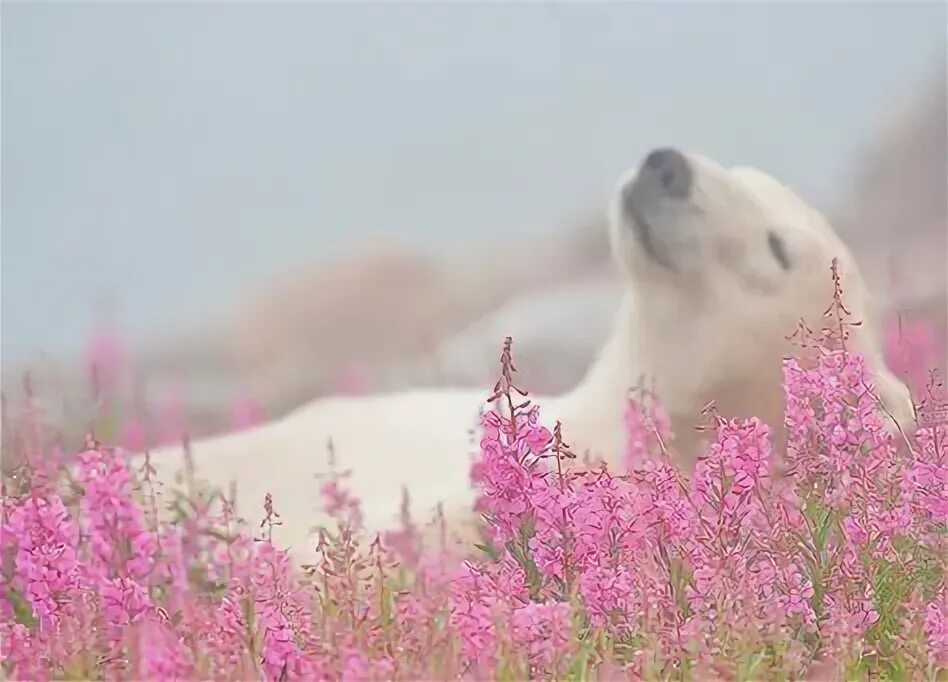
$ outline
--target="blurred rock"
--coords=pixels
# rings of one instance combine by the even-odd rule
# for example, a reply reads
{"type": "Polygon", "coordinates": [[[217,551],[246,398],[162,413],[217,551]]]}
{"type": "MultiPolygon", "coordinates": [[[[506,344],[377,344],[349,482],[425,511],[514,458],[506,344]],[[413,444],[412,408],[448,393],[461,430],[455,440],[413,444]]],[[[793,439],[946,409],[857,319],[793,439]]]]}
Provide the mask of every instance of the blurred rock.
{"type": "Polygon", "coordinates": [[[569,389],[581,379],[593,357],[606,338],[621,296],[621,287],[611,276],[571,282],[514,298],[489,315],[476,321],[458,334],[446,340],[438,352],[438,362],[448,383],[484,386],[488,391],[499,375],[501,350],[505,337],[512,336],[514,358],[520,385],[532,392],[561,392],[569,389]]]}
{"type": "Polygon", "coordinates": [[[354,357],[395,357],[416,350],[425,344],[425,335],[449,328],[470,312],[456,309],[446,273],[415,251],[386,245],[369,247],[364,253],[335,264],[318,264],[311,269],[285,275],[268,285],[250,301],[239,308],[231,331],[232,351],[243,366],[255,371],[279,358],[307,357],[311,362],[314,352],[330,367],[354,357]]]}

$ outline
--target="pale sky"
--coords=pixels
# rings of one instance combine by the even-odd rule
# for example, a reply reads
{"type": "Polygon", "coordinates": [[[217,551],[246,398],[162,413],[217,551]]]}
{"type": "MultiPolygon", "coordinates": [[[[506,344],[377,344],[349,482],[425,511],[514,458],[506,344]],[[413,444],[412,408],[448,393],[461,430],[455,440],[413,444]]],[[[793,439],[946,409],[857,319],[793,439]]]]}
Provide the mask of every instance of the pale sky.
{"type": "Polygon", "coordinates": [[[749,163],[772,172],[824,207],[845,197],[850,164],[894,104],[904,99],[945,55],[945,3],[473,3],[65,3],[2,3],[2,339],[4,363],[38,350],[57,352],[76,348],[89,328],[96,299],[115,298],[121,324],[140,337],[207,323],[270,275],[305,264],[373,233],[401,236],[443,255],[465,240],[485,240],[510,230],[543,236],[583,210],[599,208],[616,177],[652,146],[675,143],[731,163],[749,163]]]}

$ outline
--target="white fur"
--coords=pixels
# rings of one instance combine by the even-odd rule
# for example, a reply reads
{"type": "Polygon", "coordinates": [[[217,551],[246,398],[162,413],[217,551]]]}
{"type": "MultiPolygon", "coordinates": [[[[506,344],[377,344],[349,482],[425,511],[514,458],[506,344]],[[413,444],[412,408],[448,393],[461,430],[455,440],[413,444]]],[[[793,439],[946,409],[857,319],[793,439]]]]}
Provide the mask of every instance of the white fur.
{"type": "MultiPolygon", "coordinates": [[[[628,389],[644,380],[654,387],[670,415],[684,466],[690,466],[702,443],[694,429],[703,407],[713,400],[719,412],[728,417],[759,416],[779,431],[782,421],[781,358],[791,352],[786,340],[802,317],[815,330],[822,325],[821,315],[832,300],[831,260],[838,257],[848,307],[864,325],[854,331],[853,345],[869,357],[883,402],[905,429],[914,415],[908,391],[884,366],[872,321],[866,318],[866,292],[853,257],[823,217],[776,180],[754,169],[725,169],[709,159],[689,154],[695,185],[688,201],[653,201],[648,215],[659,248],[675,268],[664,267],[647,256],[622,210],[622,188],[635,177],[636,169],[621,177],[611,209],[610,236],[626,292],[615,316],[611,335],[582,382],[565,396],[538,398],[545,423],[562,420],[565,438],[577,453],[587,451],[614,463],[621,460],[625,439],[622,412],[628,389]],[[793,265],[789,272],[779,266],[767,244],[768,230],[780,234],[793,265]]],[[[415,518],[426,519],[439,501],[450,520],[468,515],[474,495],[467,476],[478,438],[473,433],[490,387],[480,391],[432,390],[352,398],[333,397],[315,401],[284,418],[248,431],[197,442],[191,447],[198,475],[226,492],[231,480],[237,483],[237,513],[256,526],[262,518],[264,495],[271,493],[282,524],[274,529],[274,539],[304,561],[312,558],[311,527],[320,521],[317,473],[326,471],[327,443],[332,438],[338,468],[353,470],[349,485],[362,500],[367,530],[378,531],[395,523],[404,485],[410,490],[415,518]]],[[[169,483],[182,464],[181,448],[166,448],[151,454],[160,479],[169,483]]]]}

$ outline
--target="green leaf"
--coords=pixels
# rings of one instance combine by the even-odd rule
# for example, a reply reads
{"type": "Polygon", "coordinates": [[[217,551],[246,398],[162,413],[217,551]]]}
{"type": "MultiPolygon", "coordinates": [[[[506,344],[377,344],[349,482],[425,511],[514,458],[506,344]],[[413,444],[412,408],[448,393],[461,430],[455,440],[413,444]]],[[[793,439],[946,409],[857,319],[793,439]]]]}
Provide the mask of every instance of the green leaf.
{"type": "Polygon", "coordinates": [[[14,612],[14,617],[16,622],[25,626],[32,630],[37,626],[37,620],[33,613],[32,608],[19,592],[18,590],[9,587],[8,597],[14,612]]]}

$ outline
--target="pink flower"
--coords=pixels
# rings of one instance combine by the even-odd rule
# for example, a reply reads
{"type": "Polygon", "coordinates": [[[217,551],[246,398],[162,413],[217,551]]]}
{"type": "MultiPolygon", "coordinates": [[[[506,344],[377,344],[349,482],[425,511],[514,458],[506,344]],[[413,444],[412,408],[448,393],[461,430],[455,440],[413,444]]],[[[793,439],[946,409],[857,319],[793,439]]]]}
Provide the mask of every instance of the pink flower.
{"type": "Polygon", "coordinates": [[[569,603],[532,603],[515,610],[510,621],[513,639],[516,644],[526,649],[528,658],[532,666],[545,670],[559,668],[556,664],[558,660],[569,656],[572,637],[572,626],[569,603]]]}
{"type": "Polygon", "coordinates": [[[49,663],[41,659],[42,646],[36,642],[37,637],[24,625],[19,623],[12,623],[4,619],[0,624],[0,639],[3,643],[3,664],[4,670],[9,671],[10,679],[46,679],[48,675],[46,669],[49,663]]]}
{"type": "Polygon", "coordinates": [[[153,567],[157,546],[153,533],[146,528],[144,510],[132,499],[133,487],[132,474],[123,458],[111,450],[93,449],[79,454],[78,480],[85,487],[81,505],[84,515],[84,523],[91,551],[98,564],[95,568],[104,576],[114,573],[116,568],[123,567],[120,572],[139,580],[143,579],[153,567]]]}
{"type": "Polygon", "coordinates": [[[401,522],[378,541],[362,532],[360,502],[345,485],[349,472],[331,472],[319,495],[339,527],[322,531],[305,575],[285,551],[258,537],[259,527],[239,522],[229,501],[194,496],[166,515],[159,508],[174,499],[140,486],[120,453],[93,443],[66,468],[39,448],[21,469],[3,477],[0,504],[0,633],[3,676],[15,679],[461,679],[655,676],[812,678],[814,655],[841,677],[876,672],[870,645],[907,670],[948,665],[948,611],[943,586],[930,598],[933,577],[945,575],[948,469],[948,425],[925,424],[904,443],[887,433],[870,390],[871,376],[862,357],[825,349],[785,364],[787,452],[774,452],[768,429],[756,419],[718,421],[712,442],[690,479],[666,456],[671,435],[659,404],[631,404],[627,413],[629,466],[616,470],[570,457],[558,434],[542,427],[538,407],[516,403],[509,352],[494,407],[483,416],[481,446],[471,470],[488,540],[478,548],[426,547],[405,503],[401,522]],[[785,455],[786,475],[773,476],[770,466],[785,455]]]}
{"type": "Polygon", "coordinates": [[[361,504],[359,500],[352,496],[351,492],[342,485],[342,481],[349,476],[349,471],[334,475],[319,487],[319,495],[323,500],[323,507],[327,514],[352,530],[356,530],[361,527],[362,519],[361,504]]]}
{"type": "Polygon", "coordinates": [[[540,484],[543,472],[537,459],[526,461],[527,456],[539,454],[536,449],[541,443],[545,443],[547,431],[537,426],[537,408],[525,413],[517,411],[515,432],[510,420],[493,410],[486,412],[482,418],[483,432],[480,456],[472,462],[471,478],[480,491],[475,508],[490,515],[492,532],[496,542],[504,543],[516,535],[531,506],[530,496],[532,487],[540,484]]]}
{"type": "Polygon", "coordinates": [[[936,665],[942,667],[948,665],[948,598],[943,590],[936,597],[926,608],[924,627],[931,656],[936,665]]]}
{"type": "Polygon", "coordinates": [[[195,675],[191,652],[181,635],[174,632],[169,623],[164,623],[155,618],[145,618],[137,629],[139,642],[139,673],[143,679],[172,680],[192,679],[195,675]]]}
{"type": "Polygon", "coordinates": [[[196,636],[200,644],[200,649],[208,657],[210,668],[215,671],[232,673],[242,668],[249,668],[251,663],[247,659],[248,653],[245,641],[247,626],[238,601],[228,594],[216,606],[201,614],[194,624],[196,636]]]}
{"type": "Polygon", "coordinates": [[[629,400],[625,409],[625,420],[627,432],[626,466],[630,468],[638,467],[648,460],[660,458],[663,446],[667,448],[672,439],[670,418],[660,404],[649,393],[640,401],[629,400]]]}
{"type": "Polygon", "coordinates": [[[791,568],[785,577],[786,593],[777,599],[776,603],[787,610],[787,615],[800,615],[811,621],[814,617],[811,605],[811,601],[814,595],[814,590],[808,579],[798,570],[791,568]]]}
{"type": "Polygon", "coordinates": [[[503,594],[497,592],[495,582],[489,571],[476,567],[470,562],[466,562],[453,580],[451,587],[449,623],[460,639],[462,661],[466,665],[490,670],[495,664],[499,646],[503,639],[504,631],[498,628],[498,624],[505,622],[510,616],[512,604],[505,602],[503,594]]]}
{"type": "Polygon", "coordinates": [[[630,631],[637,608],[637,587],[628,569],[624,568],[609,569],[592,567],[583,572],[580,578],[580,592],[585,607],[593,623],[601,627],[612,627],[621,633],[630,631]]]}
{"type": "MultiPolygon", "coordinates": [[[[933,326],[928,320],[896,317],[888,320],[883,329],[883,346],[886,363],[901,377],[906,380],[913,392],[917,393],[923,389],[928,379],[928,373],[935,363],[943,358],[938,357],[939,347],[933,326]]],[[[944,348],[944,342],[939,348],[944,348]]]]}
{"type": "Polygon", "coordinates": [[[152,603],[146,589],[140,584],[126,577],[119,577],[105,580],[98,589],[102,604],[103,612],[109,625],[113,627],[116,639],[120,637],[124,628],[130,624],[136,622],[152,609],[152,603]]]}
{"type": "Polygon", "coordinates": [[[8,517],[2,527],[2,545],[5,552],[11,550],[15,553],[13,580],[9,586],[19,591],[45,628],[54,628],[59,624],[61,605],[72,598],[75,592],[84,586],[76,549],[79,544],[79,528],[57,495],[46,498],[29,496],[23,499],[11,509],[8,517]]]}

